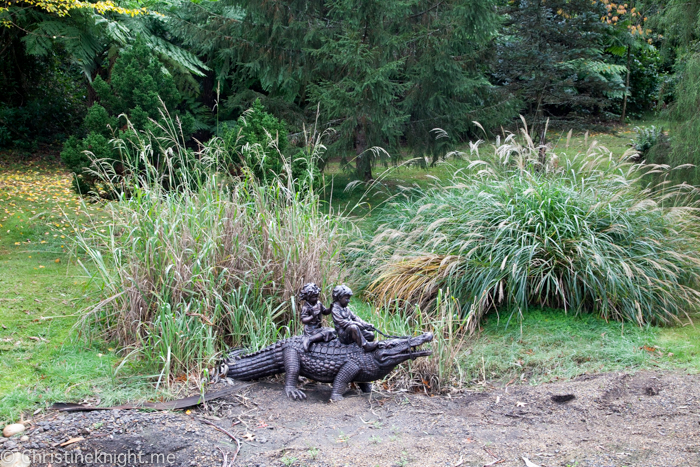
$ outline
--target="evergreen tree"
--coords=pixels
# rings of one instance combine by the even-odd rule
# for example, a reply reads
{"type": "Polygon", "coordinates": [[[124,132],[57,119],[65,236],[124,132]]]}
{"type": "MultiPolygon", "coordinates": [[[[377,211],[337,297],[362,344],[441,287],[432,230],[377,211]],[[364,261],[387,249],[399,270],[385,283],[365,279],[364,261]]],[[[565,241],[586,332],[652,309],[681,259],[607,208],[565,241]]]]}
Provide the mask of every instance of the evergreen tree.
{"type": "Polygon", "coordinates": [[[607,9],[603,3],[589,0],[517,0],[506,4],[500,9],[507,18],[504,32],[499,45],[498,59],[495,69],[495,80],[513,92],[522,102],[524,113],[540,122],[552,117],[571,122],[582,119],[604,119],[612,98],[622,98],[625,92],[623,76],[627,68],[612,63],[604,53],[604,48],[612,29],[605,20],[607,9]]]}
{"type": "MultiPolygon", "coordinates": [[[[670,92],[672,100],[667,113],[671,120],[670,143],[670,152],[667,156],[668,163],[673,166],[692,164],[691,169],[674,171],[676,178],[700,186],[700,110],[700,0],[647,0],[647,8],[657,8],[658,13],[651,24],[665,37],[661,49],[665,59],[672,61],[674,74],[671,82],[675,84],[670,92]]],[[[657,160],[665,162],[667,157],[662,148],[651,148],[658,154],[657,160]]]]}
{"type": "Polygon", "coordinates": [[[229,93],[251,90],[266,97],[263,102],[269,110],[286,109],[310,116],[321,102],[322,121],[339,129],[336,151],[353,151],[357,157],[358,176],[370,180],[374,152],[368,150],[374,146],[395,146],[405,138],[415,144],[432,140],[430,129],[441,127],[453,135],[465,135],[472,127],[472,121],[486,119],[490,123],[500,123],[513,115],[511,109],[499,101],[485,77],[483,54],[497,33],[498,19],[494,0],[411,0],[400,2],[372,0],[275,0],[264,2],[244,0],[223,0],[207,7],[211,12],[204,21],[201,8],[190,15],[182,15],[180,37],[209,55],[209,63],[220,78],[231,76],[229,93]]]}
{"type": "MultiPolygon", "coordinates": [[[[182,136],[188,139],[194,129],[194,117],[184,109],[183,100],[175,85],[172,75],[166,71],[159,59],[143,43],[138,43],[133,47],[126,49],[116,60],[107,82],[99,76],[92,82],[97,96],[97,101],[88,111],[83,123],[83,137],[73,136],[66,141],[61,156],[63,161],[74,174],[73,186],[78,193],[99,192],[100,180],[90,168],[91,162],[87,152],[91,152],[94,157],[111,163],[116,174],[120,174],[122,164],[119,153],[109,140],[114,137],[122,137],[129,134],[128,124],[138,131],[149,131],[157,135],[161,133],[156,121],[162,120],[161,113],[165,108],[173,119],[180,119],[182,136]]],[[[102,193],[104,197],[113,193],[102,193]]]]}

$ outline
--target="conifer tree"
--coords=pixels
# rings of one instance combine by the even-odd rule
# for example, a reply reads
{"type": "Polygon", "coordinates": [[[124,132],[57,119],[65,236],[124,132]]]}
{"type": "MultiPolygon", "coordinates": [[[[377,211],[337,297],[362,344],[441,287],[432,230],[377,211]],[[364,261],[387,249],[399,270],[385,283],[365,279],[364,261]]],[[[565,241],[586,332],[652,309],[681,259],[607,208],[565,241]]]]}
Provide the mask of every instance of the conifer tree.
{"type": "Polygon", "coordinates": [[[675,58],[674,66],[677,83],[673,92],[673,102],[671,103],[669,115],[672,121],[670,144],[671,150],[668,158],[671,165],[693,164],[690,170],[676,171],[677,177],[696,185],[700,185],[700,114],[698,110],[700,106],[700,32],[700,0],[671,0],[667,2],[659,2],[660,14],[656,22],[666,38],[665,53],[675,58]]]}
{"type": "MultiPolygon", "coordinates": [[[[372,0],[274,0],[263,2],[244,0],[223,0],[209,7],[211,12],[203,21],[201,6],[182,16],[182,38],[210,56],[209,66],[217,70],[218,77],[231,76],[231,93],[253,89],[277,103],[281,101],[307,115],[314,113],[319,102],[323,121],[339,129],[335,150],[355,152],[359,177],[372,179],[373,146],[392,147],[404,138],[415,142],[431,140],[430,130],[439,126],[454,135],[463,135],[472,128],[472,121],[487,119],[497,124],[513,115],[507,105],[495,105],[494,91],[485,78],[482,55],[497,33],[498,21],[494,0],[411,0],[399,2],[372,0]]],[[[264,100],[266,107],[274,112],[276,106],[264,100]]]]}
{"type": "Polygon", "coordinates": [[[623,98],[625,90],[624,74],[627,68],[620,65],[612,64],[604,54],[605,43],[612,30],[605,20],[607,13],[606,6],[601,2],[586,0],[517,0],[503,3],[501,10],[507,19],[499,42],[498,60],[495,69],[496,82],[511,90],[521,101],[523,113],[543,123],[545,119],[552,117],[571,122],[584,118],[588,120],[604,118],[606,111],[613,102],[611,98],[623,98]]]}

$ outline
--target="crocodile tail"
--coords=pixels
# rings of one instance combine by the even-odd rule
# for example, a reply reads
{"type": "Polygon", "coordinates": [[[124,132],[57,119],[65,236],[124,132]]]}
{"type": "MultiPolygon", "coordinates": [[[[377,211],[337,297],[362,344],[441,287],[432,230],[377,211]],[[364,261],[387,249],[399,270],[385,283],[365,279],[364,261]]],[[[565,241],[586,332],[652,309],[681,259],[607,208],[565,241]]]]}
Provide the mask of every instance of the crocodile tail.
{"type": "Polygon", "coordinates": [[[243,381],[251,380],[282,373],[285,371],[284,362],[284,345],[286,341],[283,340],[254,353],[232,359],[227,361],[228,369],[227,376],[230,378],[243,381]]]}

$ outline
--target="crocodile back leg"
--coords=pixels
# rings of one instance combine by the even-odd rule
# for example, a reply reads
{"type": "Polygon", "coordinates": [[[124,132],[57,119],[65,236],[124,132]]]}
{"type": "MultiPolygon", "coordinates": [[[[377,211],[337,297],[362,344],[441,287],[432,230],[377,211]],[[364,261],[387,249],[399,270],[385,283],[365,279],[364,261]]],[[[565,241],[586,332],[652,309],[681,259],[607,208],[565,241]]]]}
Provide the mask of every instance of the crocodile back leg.
{"type": "Polygon", "coordinates": [[[368,382],[359,382],[361,383],[357,383],[359,387],[363,393],[370,393],[372,390],[372,383],[368,382]]]}
{"type": "Polygon", "coordinates": [[[305,393],[297,388],[298,380],[300,369],[300,360],[301,356],[299,351],[292,346],[287,346],[284,351],[285,381],[285,391],[288,397],[294,399],[306,399],[305,393]]]}
{"type": "Polygon", "coordinates": [[[336,401],[343,399],[342,393],[344,392],[350,382],[356,377],[360,370],[359,364],[351,360],[345,363],[340,369],[334,380],[331,396],[331,400],[336,401]]]}

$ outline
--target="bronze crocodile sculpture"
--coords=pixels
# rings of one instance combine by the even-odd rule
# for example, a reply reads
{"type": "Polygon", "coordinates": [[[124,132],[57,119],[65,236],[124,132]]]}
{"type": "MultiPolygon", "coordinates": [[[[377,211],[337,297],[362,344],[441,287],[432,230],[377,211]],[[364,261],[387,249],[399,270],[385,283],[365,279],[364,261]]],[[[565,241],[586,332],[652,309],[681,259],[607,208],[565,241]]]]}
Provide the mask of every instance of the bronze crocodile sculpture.
{"type": "Polygon", "coordinates": [[[321,382],[333,383],[331,400],[335,401],[343,399],[342,394],[350,382],[357,382],[362,392],[371,392],[371,382],[382,378],[388,374],[399,364],[407,360],[430,355],[432,350],[415,350],[423,344],[432,341],[433,337],[432,333],[425,333],[416,337],[395,338],[379,341],[375,350],[366,352],[355,344],[345,345],[336,340],[325,343],[314,343],[307,353],[303,348],[303,336],[298,336],[283,340],[252,354],[241,356],[232,355],[224,362],[228,367],[227,376],[232,379],[245,381],[285,373],[285,390],[288,397],[295,399],[306,399],[306,394],[297,388],[299,375],[321,382]]]}

